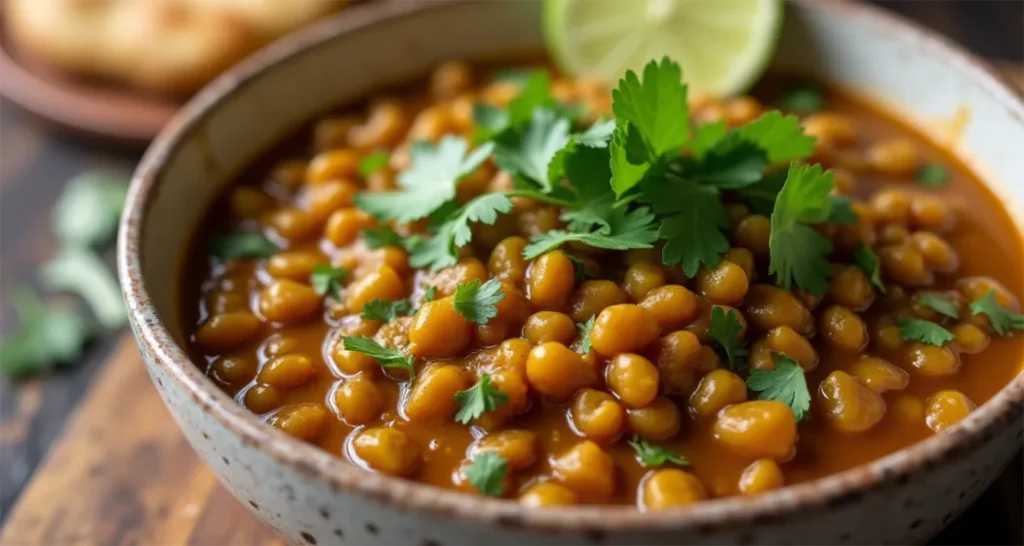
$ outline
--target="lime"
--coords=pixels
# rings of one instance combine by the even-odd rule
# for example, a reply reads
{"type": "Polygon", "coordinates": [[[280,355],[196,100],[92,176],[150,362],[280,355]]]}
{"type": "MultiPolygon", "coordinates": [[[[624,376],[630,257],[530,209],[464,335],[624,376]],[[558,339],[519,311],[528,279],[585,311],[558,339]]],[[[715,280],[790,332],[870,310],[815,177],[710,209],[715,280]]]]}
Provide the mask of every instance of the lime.
{"type": "Polygon", "coordinates": [[[668,56],[682,65],[685,80],[693,90],[720,95],[733,95],[747,90],[764,71],[776,47],[783,17],[782,0],[546,0],[543,18],[545,36],[549,50],[561,69],[571,74],[592,76],[613,85],[628,69],[639,73],[648,61],[668,56]]]}

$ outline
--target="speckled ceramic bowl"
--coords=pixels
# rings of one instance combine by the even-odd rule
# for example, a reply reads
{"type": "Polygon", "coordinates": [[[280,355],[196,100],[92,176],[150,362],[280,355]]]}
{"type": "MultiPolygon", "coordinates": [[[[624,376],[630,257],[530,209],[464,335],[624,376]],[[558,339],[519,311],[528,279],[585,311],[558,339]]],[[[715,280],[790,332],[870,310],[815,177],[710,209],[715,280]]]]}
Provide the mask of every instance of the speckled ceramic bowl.
{"type": "MultiPolygon", "coordinates": [[[[134,330],[152,378],[189,441],[242,503],[292,541],[313,544],[425,544],[912,543],[929,539],[986,488],[1021,446],[1024,382],[1022,375],[958,425],[905,450],[843,473],[755,497],[711,500],[684,511],[641,513],[629,507],[582,507],[530,511],[513,502],[466,495],[368,472],[274,430],[223,393],[185,356],[179,320],[179,279],[190,238],[206,209],[236,172],[307,120],[383,85],[417,75],[450,58],[490,57],[540,46],[539,4],[527,1],[449,2],[431,4],[396,2],[350,11],[268,47],[222,76],[194,98],[154,142],[135,173],[120,233],[118,267],[134,330]]],[[[1019,227],[1024,206],[1024,105],[977,61],[945,41],[868,7],[837,2],[791,4],[777,62],[874,96],[955,149],[1012,208],[1019,227]]]]}

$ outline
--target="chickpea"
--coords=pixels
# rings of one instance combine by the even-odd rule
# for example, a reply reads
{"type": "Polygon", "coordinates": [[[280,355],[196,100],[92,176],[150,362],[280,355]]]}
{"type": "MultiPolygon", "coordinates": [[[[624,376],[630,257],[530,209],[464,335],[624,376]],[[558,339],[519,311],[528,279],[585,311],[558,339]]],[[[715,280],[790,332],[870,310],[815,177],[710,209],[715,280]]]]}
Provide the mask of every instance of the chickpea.
{"type": "Polygon", "coordinates": [[[224,314],[233,312],[244,311],[248,312],[248,302],[247,295],[240,294],[235,292],[218,291],[210,292],[206,297],[204,302],[207,313],[214,315],[224,314]]]}
{"type": "Polygon", "coordinates": [[[925,410],[924,402],[916,396],[907,394],[901,394],[892,399],[887,410],[892,413],[902,424],[907,425],[920,426],[924,424],[925,410]]]}
{"type": "Polygon", "coordinates": [[[875,194],[870,201],[870,205],[877,223],[884,225],[887,224],[895,224],[904,225],[908,222],[912,198],[905,190],[897,189],[885,189],[875,194]]]}
{"type": "Polygon", "coordinates": [[[527,270],[529,264],[523,256],[522,252],[528,243],[526,239],[516,236],[502,239],[494,248],[490,255],[487,266],[491,274],[499,280],[522,286],[527,270]]]}
{"type": "Polygon", "coordinates": [[[305,403],[282,408],[278,410],[268,418],[268,423],[295,438],[308,442],[314,442],[326,434],[329,424],[329,414],[322,404],[314,403],[305,403]]]}
{"type": "Polygon", "coordinates": [[[855,266],[840,266],[830,281],[828,292],[829,297],[838,304],[856,311],[863,311],[870,307],[875,298],[875,292],[870,280],[860,268],[855,266]]]}
{"type": "Polygon", "coordinates": [[[773,352],[766,339],[761,339],[754,342],[751,346],[748,356],[748,367],[752,370],[775,370],[775,364],[773,352]]]}
{"type": "Polygon", "coordinates": [[[723,260],[739,265],[743,270],[748,280],[748,284],[755,279],[756,273],[755,259],[753,253],[748,249],[740,247],[734,247],[724,255],[723,260]]]}
{"type": "Polygon", "coordinates": [[[856,380],[853,376],[841,371],[833,371],[819,386],[818,397],[828,421],[839,431],[847,433],[856,433],[863,432],[873,427],[884,417],[886,410],[885,402],[879,395],[856,380]]]}
{"type": "Polygon", "coordinates": [[[616,440],[621,433],[626,420],[625,412],[620,404],[610,395],[603,391],[587,388],[577,391],[573,399],[570,412],[573,427],[584,437],[599,443],[607,443],[616,440]]]}
{"type": "Polygon", "coordinates": [[[638,305],[654,316],[659,326],[664,329],[674,328],[684,325],[695,317],[698,313],[696,296],[688,289],[679,285],[665,285],[650,291],[638,305]]]}
{"type": "Polygon", "coordinates": [[[356,376],[342,381],[334,391],[333,396],[334,407],[341,419],[351,426],[358,426],[368,423],[381,415],[385,402],[385,394],[366,374],[357,374],[356,376]]]}
{"type": "Polygon", "coordinates": [[[245,407],[257,414],[264,414],[281,407],[284,401],[283,393],[275,388],[269,386],[256,384],[246,390],[243,396],[243,400],[245,407]]]}
{"type": "Polygon", "coordinates": [[[349,132],[349,140],[352,145],[360,149],[383,148],[390,148],[395,146],[403,137],[408,126],[408,116],[401,104],[394,101],[382,101],[371,107],[368,118],[364,124],[353,127],[349,132]]]}
{"type": "Polygon", "coordinates": [[[585,280],[574,292],[568,304],[570,316],[577,322],[585,322],[599,313],[606,307],[625,303],[628,298],[627,292],[610,280],[585,280]]]}
{"type": "Polygon", "coordinates": [[[857,378],[869,389],[878,394],[893,390],[902,390],[909,384],[909,375],[906,371],[883,359],[869,356],[863,356],[850,367],[850,374],[857,378]]]}
{"type": "Polygon", "coordinates": [[[740,403],[725,408],[719,412],[713,427],[714,439],[738,455],[753,458],[771,458],[777,460],[787,459],[794,450],[797,434],[796,419],[788,406],[780,402],[767,400],[759,400],[740,403]]]}
{"type": "Polygon", "coordinates": [[[353,199],[359,188],[354,183],[346,181],[336,181],[332,180],[305,188],[298,199],[303,205],[303,209],[319,222],[325,222],[333,212],[353,205],[353,199]]]}
{"type": "Polygon", "coordinates": [[[694,474],[679,469],[671,468],[651,471],[641,482],[641,510],[660,510],[692,504],[708,498],[708,493],[704,485],[694,474]]]}
{"type": "Polygon", "coordinates": [[[848,352],[859,352],[868,344],[868,334],[866,326],[861,318],[855,313],[844,307],[837,305],[833,305],[822,311],[820,328],[828,340],[838,349],[848,352]]]}
{"type": "Polygon", "coordinates": [[[889,224],[884,226],[879,230],[878,241],[883,244],[904,244],[910,236],[910,233],[906,226],[902,224],[889,224]]]}
{"type": "Polygon", "coordinates": [[[852,197],[856,195],[857,191],[857,184],[853,174],[850,170],[838,167],[831,169],[834,177],[834,186],[833,191],[835,194],[852,197]]]}
{"type": "Polygon", "coordinates": [[[665,273],[661,267],[649,262],[639,262],[630,266],[627,271],[623,283],[623,288],[634,302],[638,302],[653,290],[665,284],[665,273]]]}
{"type": "Polygon", "coordinates": [[[678,406],[671,400],[665,397],[658,397],[650,404],[641,408],[627,409],[627,418],[630,430],[634,434],[652,440],[662,440],[670,438],[676,434],[681,428],[681,418],[678,406]]]}
{"type": "Polygon", "coordinates": [[[939,432],[957,423],[977,408],[976,404],[961,392],[954,390],[942,390],[928,398],[925,419],[927,426],[935,432],[939,432]]]}
{"type": "Polygon", "coordinates": [[[348,145],[348,131],[359,123],[359,119],[349,116],[344,117],[335,117],[323,119],[315,124],[314,129],[314,147],[319,152],[325,152],[331,150],[343,148],[348,145]]]}
{"type": "Polygon", "coordinates": [[[482,284],[488,280],[488,270],[480,260],[472,257],[464,257],[456,265],[443,269],[434,276],[427,284],[435,286],[438,297],[454,295],[458,285],[470,283],[474,280],[479,280],[482,284]]]}
{"type": "Polygon", "coordinates": [[[951,330],[954,336],[954,342],[960,351],[969,354],[977,354],[984,350],[987,346],[990,340],[988,334],[976,325],[969,323],[962,323],[954,326],[951,330]]]}
{"type": "Polygon", "coordinates": [[[406,291],[405,285],[401,277],[392,267],[385,265],[380,265],[376,269],[350,284],[345,291],[345,305],[349,312],[355,314],[361,313],[363,306],[376,299],[395,301],[401,299],[406,291]]]}
{"type": "Polygon", "coordinates": [[[743,315],[753,328],[766,331],[779,326],[788,326],[801,335],[810,336],[815,332],[815,326],[814,319],[809,310],[793,294],[771,285],[759,284],[751,287],[746,297],[743,315]]]}
{"type": "Polygon", "coordinates": [[[366,191],[377,193],[380,192],[394,191],[398,187],[396,183],[396,172],[388,166],[385,166],[367,175],[365,179],[365,187],[366,191]]]}
{"type": "Polygon", "coordinates": [[[736,304],[741,302],[746,294],[749,287],[747,275],[743,268],[734,263],[722,260],[716,268],[710,269],[703,267],[697,272],[696,283],[697,289],[709,302],[724,304],[736,304]]]}
{"type": "Polygon", "coordinates": [[[274,166],[271,170],[269,178],[276,185],[288,190],[293,190],[304,183],[307,166],[307,161],[300,159],[287,159],[274,166]]]}
{"type": "Polygon", "coordinates": [[[637,408],[650,404],[659,393],[659,376],[658,369],[647,359],[639,355],[628,353],[622,353],[613,358],[605,369],[606,381],[608,387],[626,407],[637,408]]]}
{"type": "Polygon", "coordinates": [[[947,201],[937,196],[925,195],[914,196],[910,205],[909,218],[910,222],[916,229],[929,231],[937,233],[946,233],[955,227],[957,220],[955,212],[947,201]]]}
{"type": "Polygon", "coordinates": [[[742,219],[750,215],[751,213],[750,209],[745,205],[741,203],[730,203],[725,205],[727,215],[729,219],[729,224],[731,228],[735,228],[742,219]]]}
{"type": "Polygon", "coordinates": [[[263,224],[273,230],[276,235],[288,241],[295,242],[307,240],[315,237],[320,225],[314,217],[305,211],[292,207],[285,207],[266,214],[261,218],[263,224]]]}
{"type": "Polygon", "coordinates": [[[211,363],[207,373],[218,382],[224,385],[231,386],[239,386],[248,383],[256,373],[256,362],[249,358],[230,356],[218,358],[211,363]]]}
{"type": "Polygon", "coordinates": [[[321,297],[309,286],[286,279],[281,279],[273,282],[260,293],[258,307],[263,317],[270,321],[285,324],[294,324],[310,318],[321,308],[321,297]]]}
{"type": "Polygon", "coordinates": [[[244,219],[253,219],[258,218],[272,210],[276,204],[273,197],[256,188],[249,186],[239,186],[230,192],[229,208],[231,216],[244,219]]]}
{"type": "Polygon", "coordinates": [[[422,460],[420,447],[402,431],[389,427],[368,428],[357,435],[352,441],[352,450],[362,461],[371,468],[386,474],[407,477],[411,475],[420,467],[422,460]]]}
{"type": "Polygon", "coordinates": [[[338,209],[328,217],[325,229],[325,236],[334,246],[339,248],[347,246],[355,242],[362,231],[375,225],[375,220],[368,214],[353,207],[338,209]]]}
{"type": "Polygon", "coordinates": [[[758,459],[745,468],[740,478],[739,484],[739,488],[742,494],[749,496],[780,488],[785,484],[784,476],[780,467],[773,459],[758,459]]]}
{"type": "Polygon", "coordinates": [[[912,175],[919,168],[920,160],[916,145],[911,139],[904,137],[897,137],[878,142],[869,147],[867,153],[867,159],[870,166],[881,174],[900,177],[912,175]]]}
{"type": "Polygon", "coordinates": [[[538,456],[538,442],[536,436],[532,431],[512,429],[487,435],[474,443],[470,450],[470,455],[473,459],[479,454],[487,451],[494,452],[505,460],[510,470],[514,472],[523,470],[533,465],[538,456]]]}
{"type": "Polygon", "coordinates": [[[414,422],[437,421],[449,421],[455,413],[457,405],[455,395],[459,392],[467,389],[471,386],[469,381],[459,367],[454,365],[435,365],[427,368],[418,375],[405,403],[404,412],[409,421],[414,422]]]}
{"type": "Polygon", "coordinates": [[[472,325],[454,307],[454,297],[451,296],[425,303],[416,313],[409,333],[410,349],[413,354],[421,357],[444,358],[458,355],[468,347],[472,336],[472,325]]]}
{"type": "Polygon", "coordinates": [[[983,276],[973,276],[960,279],[956,282],[956,290],[961,293],[966,301],[972,302],[982,298],[990,291],[994,292],[993,297],[999,305],[1013,311],[1019,311],[1019,303],[1016,297],[1001,283],[994,278],[983,276]]]}
{"type": "Polygon", "coordinates": [[[557,400],[566,400],[578,390],[595,384],[598,379],[596,371],[584,361],[581,355],[556,342],[547,342],[535,347],[530,351],[526,366],[526,378],[532,388],[543,396],[557,400]]]}
{"type": "Polygon", "coordinates": [[[926,264],[924,256],[915,247],[905,244],[887,245],[880,248],[878,252],[883,272],[887,276],[904,285],[915,286],[927,285],[933,283],[933,274],[926,264]]]}
{"type": "Polygon", "coordinates": [[[907,349],[907,357],[911,366],[920,374],[927,377],[943,377],[956,374],[959,370],[961,362],[957,355],[948,347],[931,345],[918,342],[912,342],[907,349]]]}
{"type": "Polygon", "coordinates": [[[496,430],[512,416],[522,413],[528,409],[530,404],[529,388],[524,371],[512,369],[501,369],[491,374],[491,381],[493,386],[508,396],[507,401],[503,404],[499,404],[496,409],[484,413],[475,423],[485,430],[496,430]]]}
{"type": "Polygon", "coordinates": [[[560,251],[551,251],[537,258],[529,267],[526,273],[527,297],[531,303],[537,307],[545,309],[560,309],[566,304],[572,292],[575,282],[575,267],[566,255],[560,251]]]}
{"type": "Polygon", "coordinates": [[[765,339],[767,347],[770,351],[782,353],[797,361],[805,371],[810,371],[817,367],[818,361],[817,353],[809,341],[788,326],[779,326],[769,331],[765,339]]]}
{"type": "Polygon", "coordinates": [[[805,133],[817,138],[816,147],[821,151],[827,151],[837,146],[847,146],[855,143],[857,138],[857,131],[854,120],[848,116],[829,112],[822,112],[809,115],[801,121],[805,133]]]}
{"type": "Polygon", "coordinates": [[[563,506],[576,504],[577,500],[574,492],[566,487],[554,482],[542,482],[532,486],[524,492],[519,499],[520,504],[532,508],[539,508],[549,506],[563,506]]]}
{"type": "Polygon", "coordinates": [[[703,377],[689,400],[690,410],[693,415],[703,418],[711,417],[717,414],[720,410],[729,405],[741,403],[747,401],[747,388],[744,380],[731,371],[719,369],[712,371],[703,377]]]}
{"type": "Polygon", "coordinates": [[[733,231],[733,239],[737,246],[744,248],[750,251],[755,257],[764,259],[769,257],[769,238],[771,229],[769,217],[757,214],[753,214],[743,219],[736,227],[733,231]]]}
{"type": "Polygon", "coordinates": [[[244,343],[254,338],[262,329],[262,322],[254,315],[246,311],[237,311],[210,316],[195,332],[195,341],[205,350],[212,353],[220,353],[244,343]]]}
{"type": "Polygon", "coordinates": [[[699,369],[702,358],[702,346],[699,339],[692,333],[685,331],[677,331],[666,335],[658,340],[653,351],[655,363],[659,373],[659,379],[661,387],[667,394],[688,396],[693,390],[699,375],[699,369]]]}
{"type": "Polygon", "coordinates": [[[739,96],[728,100],[725,102],[725,115],[726,123],[730,126],[738,126],[746,124],[752,121],[761,115],[763,109],[759,102],[751,96],[739,96]]]}
{"type": "Polygon", "coordinates": [[[437,143],[446,133],[450,132],[451,124],[451,116],[447,107],[443,105],[433,105],[425,108],[416,115],[407,134],[407,139],[411,140],[415,142],[422,141],[437,143]]]}
{"type": "Polygon", "coordinates": [[[880,323],[877,328],[874,339],[879,347],[886,350],[893,351],[903,348],[904,342],[901,331],[898,326],[889,322],[884,323],[880,323]]]}
{"type": "Polygon", "coordinates": [[[597,317],[594,327],[591,332],[591,341],[593,349],[600,354],[607,356],[614,356],[621,353],[638,352],[649,345],[657,339],[660,329],[654,316],[646,310],[639,306],[631,304],[620,304],[605,308],[597,317]],[[629,336],[621,335],[625,332],[630,332],[629,336]]]}
{"type": "Polygon", "coordinates": [[[268,259],[266,267],[268,273],[275,278],[292,280],[298,282],[304,282],[308,280],[315,266],[326,262],[325,258],[318,252],[292,250],[279,253],[272,256],[268,259]]]}
{"type": "Polygon", "coordinates": [[[557,208],[546,206],[539,206],[522,212],[516,218],[520,234],[529,238],[534,237],[552,230],[561,229],[563,225],[559,218],[561,213],[557,208]]]}
{"type": "Polygon", "coordinates": [[[613,459],[595,443],[588,440],[584,440],[552,460],[551,465],[553,475],[556,480],[579,496],[592,502],[599,502],[609,500],[615,488],[615,469],[613,459]]]}
{"type": "Polygon", "coordinates": [[[315,370],[311,361],[308,357],[298,354],[288,354],[272,358],[266,362],[258,374],[259,382],[281,389],[291,389],[301,386],[309,381],[315,375],[315,370]]]}
{"type": "Polygon", "coordinates": [[[922,255],[925,265],[930,269],[942,273],[950,273],[955,272],[959,264],[958,255],[951,245],[932,232],[918,231],[910,236],[911,245],[922,255]]]}
{"type": "Polygon", "coordinates": [[[320,184],[328,181],[353,180],[358,173],[360,159],[354,150],[347,149],[340,149],[320,153],[311,160],[306,170],[305,181],[309,184],[320,184]]]}
{"type": "Polygon", "coordinates": [[[523,332],[524,337],[533,345],[538,345],[550,341],[555,341],[567,346],[576,338],[576,325],[572,318],[565,314],[552,311],[541,311],[531,315],[527,320],[523,332]]]}

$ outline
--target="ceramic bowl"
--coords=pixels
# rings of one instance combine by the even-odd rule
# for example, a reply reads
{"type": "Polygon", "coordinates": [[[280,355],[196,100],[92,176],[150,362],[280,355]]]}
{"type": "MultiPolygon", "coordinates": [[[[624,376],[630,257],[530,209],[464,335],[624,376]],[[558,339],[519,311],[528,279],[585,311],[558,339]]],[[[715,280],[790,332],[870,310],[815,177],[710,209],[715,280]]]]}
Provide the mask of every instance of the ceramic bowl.
{"type": "MultiPolygon", "coordinates": [[[[540,48],[540,4],[528,1],[448,2],[393,2],[352,10],[274,44],[242,62],[198,94],[151,145],[134,176],[120,232],[118,267],[134,331],[154,382],[188,440],[240,501],[291,541],[302,543],[411,544],[909,543],[926,541],[977,497],[1001,471],[1023,442],[1024,374],[959,424],[914,446],[846,472],[755,497],[715,499],[682,511],[644,513],[622,506],[527,510],[512,501],[471,496],[365,471],[315,447],[297,441],[272,428],[221,392],[186,356],[179,317],[179,280],[190,239],[209,205],[233,176],[275,143],[320,114],[388,84],[421,75],[442,61],[496,56],[540,48]]],[[[979,62],[942,39],[867,6],[836,2],[788,4],[784,35],[776,61],[870,96],[954,149],[1005,201],[1020,228],[1024,202],[1024,105],[979,62]]]]}

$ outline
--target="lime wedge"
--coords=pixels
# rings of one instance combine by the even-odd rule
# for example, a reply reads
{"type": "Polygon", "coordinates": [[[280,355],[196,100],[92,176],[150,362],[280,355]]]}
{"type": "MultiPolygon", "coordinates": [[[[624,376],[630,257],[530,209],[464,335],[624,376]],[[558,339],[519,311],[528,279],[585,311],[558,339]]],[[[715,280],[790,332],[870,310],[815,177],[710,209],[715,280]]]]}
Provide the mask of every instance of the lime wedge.
{"type": "Polygon", "coordinates": [[[639,72],[648,61],[668,56],[682,65],[685,79],[692,89],[717,95],[731,95],[746,91],[765,70],[776,47],[783,17],[783,2],[779,0],[545,0],[543,22],[548,48],[560,68],[568,73],[595,77],[612,85],[629,69],[639,72]]]}

